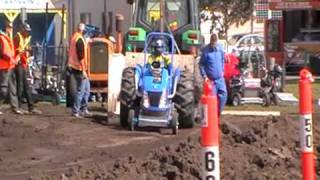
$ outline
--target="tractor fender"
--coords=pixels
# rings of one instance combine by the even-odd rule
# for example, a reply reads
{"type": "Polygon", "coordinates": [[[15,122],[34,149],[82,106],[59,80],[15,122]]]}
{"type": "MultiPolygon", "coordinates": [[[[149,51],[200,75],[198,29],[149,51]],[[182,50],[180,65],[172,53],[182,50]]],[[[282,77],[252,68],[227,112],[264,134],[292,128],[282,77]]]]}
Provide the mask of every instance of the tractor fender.
{"type": "Polygon", "coordinates": [[[125,58],[123,54],[117,53],[116,54],[112,54],[108,64],[108,112],[116,114],[119,114],[120,104],[118,101],[118,97],[120,92],[121,86],[122,71],[125,69],[125,58]]]}
{"type": "Polygon", "coordinates": [[[174,97],[176,93],[177,87],[180,77],[181,73],[180,69],[177,68],[174,73],[173,78],[173,82],[172,93],[169,97],[169,98],[173,98],[174,97]]]}
{"type": "Polygon", "coordinates": [[[135,86],[136,90],[140,89],[138,88],[142,86],[142,82],[141,80],[143,73],[143,69],[142,65],[138,64],[135,66],[135,71],[134,69],[135,75],[135,86]]]}

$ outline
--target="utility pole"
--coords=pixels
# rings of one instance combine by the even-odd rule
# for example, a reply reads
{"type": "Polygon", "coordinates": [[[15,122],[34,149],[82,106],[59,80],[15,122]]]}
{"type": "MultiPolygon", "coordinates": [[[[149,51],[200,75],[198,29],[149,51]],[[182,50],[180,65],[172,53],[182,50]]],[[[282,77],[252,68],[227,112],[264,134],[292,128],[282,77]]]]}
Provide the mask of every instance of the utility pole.
{"type": "Polygon", "coordinates": [[[76,20],[75,9],[76,0],[71,0],[72,4],[72,10],[71,8],[72,18],[72,32],[74,32],[76,24],[75,26],[75,20],[76,22],[75,18],[76,20]]]}
{"type": "Polygon", "coordinates": [[[72,0],[68,0],[67,3],[68,1],[67,10],[67,14],[68,12],[67,18],[68,16],[68,22],[67,20],[68,24],[68,37],[71,37],[73,30],[72,31],[73,24],[71,8],[72,10],[72,0]]]}
{"type": "Polygon", "coordinates": [[[164,4],[165,6],[164,2],[165,4],[164,0],[160,0],[160,32],[164,32],[164,19],[165,7],[164,4]]]}
{"type": "Polygon", "coordinates": [[[255,0],[251,0],[251,2],[249,3],[251,3],[250,7],[252,10],[251,18],[250,19],[251,33],[252,34],[253,33],[254,25],[254,4],[255,0]]]}
{"type": "Polygon", "coordinates": [[[106,1],[108,0],[104,0],[104,9],[102,15],[102,31],[104,34],[105,36],[107,33],[107,2],[106,1]]]}

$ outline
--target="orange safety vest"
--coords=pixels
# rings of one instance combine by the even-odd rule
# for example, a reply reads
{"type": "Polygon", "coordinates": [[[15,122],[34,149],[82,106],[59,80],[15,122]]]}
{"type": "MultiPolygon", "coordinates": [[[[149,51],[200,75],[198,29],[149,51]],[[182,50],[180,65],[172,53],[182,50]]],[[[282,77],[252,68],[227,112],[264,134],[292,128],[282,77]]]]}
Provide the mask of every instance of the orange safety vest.
{"type": "Polygon", "coordinates": [[[0,42],[2,54],[7,56],[10,57],[10,60],[5,59],[2,57],[0,57],[0,69],[3,70],[7,70],[11,69],[15,67],[15,56],[14,45],[12,40],[8,35],[1,33],[0,34],[0,42]]]}
{"type": "Polygon", "coordinates": [[[24,38],[20,32],[17,33],[17,38],[19,38],[19,43],[17,48],[16,46],[16,52],[21,53],[20,56],[20,60],[22,64],[23,67],[26,68],[27,68],[28,64],[29,52],[25,50],[29,49],[31,38],[31,36],[25,37],[24,38]]]}
{"type": "Polygon", "coordinates": [[[71,39],[69,53],[68,66],[74,69],[81,71],[87,71],[87,45],[86,41],[81,33],[77,32],[75,32],[72,37],[71,39]],[[76,44],[79,39],[80,39],[83,41],[84,45],[84,58],[80,60],[79,61],[76,48],[76,44]],[[85,69],[82,68],[84,67],[85,69]]]}

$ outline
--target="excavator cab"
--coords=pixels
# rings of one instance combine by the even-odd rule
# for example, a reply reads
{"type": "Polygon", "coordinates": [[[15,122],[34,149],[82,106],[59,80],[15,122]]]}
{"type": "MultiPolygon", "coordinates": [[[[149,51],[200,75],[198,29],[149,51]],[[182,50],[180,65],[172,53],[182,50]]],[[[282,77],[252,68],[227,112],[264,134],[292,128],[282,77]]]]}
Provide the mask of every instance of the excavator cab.
{"type": "Polygon", "coordinates": [[[200,46],[202,37],[201,39],[199,28],[199,19],[198,0],[136,0],[134,1],[126,1],[130,4],[133,3],[133,21],[132,26],[126,35],[126,51],[130,51],[141,52],[143,48],[143,44],[148,33],[153,32],[166,32],[173,35],[178,47],[181,52],[188,54],[191,48],[189,47],[200,46]]]}

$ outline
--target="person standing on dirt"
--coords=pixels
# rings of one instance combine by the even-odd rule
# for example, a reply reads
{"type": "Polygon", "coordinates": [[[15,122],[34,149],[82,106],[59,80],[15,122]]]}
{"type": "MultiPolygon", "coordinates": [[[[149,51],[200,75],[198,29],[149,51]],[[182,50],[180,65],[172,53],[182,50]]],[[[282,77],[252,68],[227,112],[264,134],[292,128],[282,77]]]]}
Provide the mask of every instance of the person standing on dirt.
{"type": "Polygon", "coordinates": [[[74,96],[74,100],[72,110],[72,114],[74,117],[87,116],[91,116],[91,114],[88,110],[88,102],[90,94],[90,82],[88,78],[87,71],[87,43],[84,37],[85,25],[84,23],[79,23],[77,31],[73,35],[71,39],[69,53],[69,57],[67,65],[69,69],[70,75],[74,77],[76,81],[75,85],[76,93],[74,96]]]}
{"type": "MultiPolygon", "coordinates": [[[[5,27],[4,32],[0,32],[0,105],[3,105],[6,99],[9,97],[9,101],[11,106],[11,108],[14,113],[22,115],[23,111],[19,110],[17,94],[16,85],[16,81],[14,72],[15,64],[16,66],[18,55],[16,58],[15,53],[14,44],[12,38],[13,28],[13,24],[10,22],[6,21],[5,23],[5,27]]],[[[1,115],[3,113],[1,112],[0,112],[1,115]]]]}
{"type": "Polygon", "coordinates": [[[31,51],[30,43],[31,41],[31,34],[30,36],[31,29],[30,25],[27,23],[23,23],[21,26],[21,30],[17,33],[14,39],[15,53],[20,56],[17,57],[19,57],[18,62],[15,68],[15,72],[17,84],[17,93],[19,104],[20,109],[21,107],[23,95],[26,98],[28,106],[28,112],[25,113],[38,114],[42,114],[42,112],[34,107],[34,103],[33,102],[31,89],[30,85],[28,81],[28,67],[29,59],[31,51]]]}
{"type": "Polygon", "coordinates": [[[203,48],[202,53],[200,60],[199,66],[200,68],[200,72],[205,81],[211,80],[210,81],[212,82],[214,88],[213,89],[213,94],[217,94],[218,100],[218,112],[220,116],[222,110],[223,110],[227,100],[227,92],[226,85],[224,77],[224,52],[222,47],[217,43],[218,39],[217,34],[212,34],[210,38],[210,44],[207,45],[203,48]]]}

